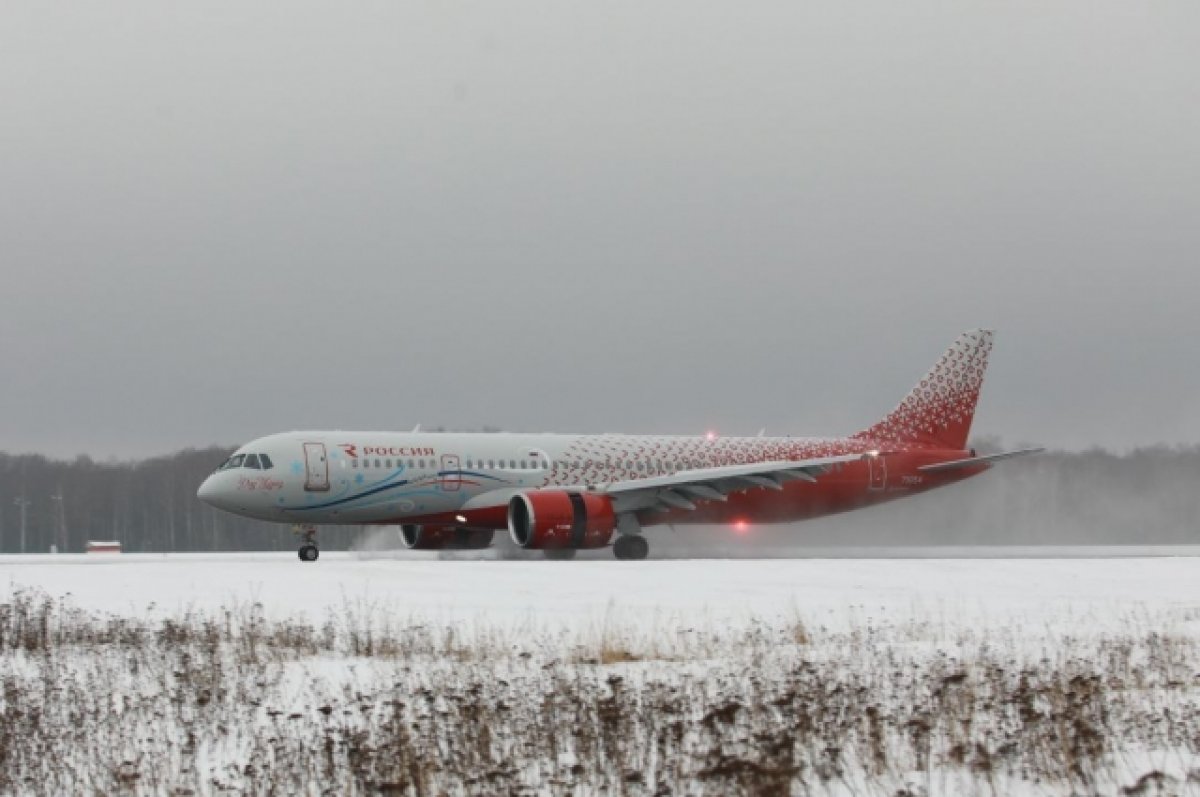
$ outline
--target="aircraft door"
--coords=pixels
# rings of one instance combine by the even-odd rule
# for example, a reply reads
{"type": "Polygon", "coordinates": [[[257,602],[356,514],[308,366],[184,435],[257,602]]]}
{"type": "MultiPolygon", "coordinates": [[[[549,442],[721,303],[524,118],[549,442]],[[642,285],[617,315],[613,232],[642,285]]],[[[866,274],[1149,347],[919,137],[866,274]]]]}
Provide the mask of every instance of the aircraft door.
{"type": "Polygon", "coordinates": [[[441,466],[442,476],[440,482],[441,486],[444,491],[456,491],[460,489],[462,479],[461,472],[460,459],[458,455],[450,454],[444,454],[441,458],[441,466]]]}
{"type": "Polygon", "coordinates": [[[328,491],[330,488],[328,463],[324,443],[303,443],[306,466],[306,476],[304,490],[312,492],[328,491]]]}
{"type": "Polygon", "coordinates": [[[869,482],[868,487],[872,490],[883,490],[886,486],[887,474],[886,461],[884,457],[876,455],[866,457],[868,465],[869,475],[869,482]]]}

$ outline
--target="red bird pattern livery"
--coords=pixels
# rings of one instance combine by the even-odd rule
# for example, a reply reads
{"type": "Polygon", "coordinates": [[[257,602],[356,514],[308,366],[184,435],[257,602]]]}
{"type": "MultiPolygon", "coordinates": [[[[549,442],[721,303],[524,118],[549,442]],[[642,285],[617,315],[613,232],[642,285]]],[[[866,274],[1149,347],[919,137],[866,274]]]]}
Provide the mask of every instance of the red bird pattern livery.
{"type": "Polygon", "coordinates": [[[919,444],[952,449],[962,449],[966,444],[992,346],[992,332],[985,330],[976,330],[963,334],[942,356],[928,373],[894,410],[878,423],[854,436],[854,438],[889,444],[919,444]]]}

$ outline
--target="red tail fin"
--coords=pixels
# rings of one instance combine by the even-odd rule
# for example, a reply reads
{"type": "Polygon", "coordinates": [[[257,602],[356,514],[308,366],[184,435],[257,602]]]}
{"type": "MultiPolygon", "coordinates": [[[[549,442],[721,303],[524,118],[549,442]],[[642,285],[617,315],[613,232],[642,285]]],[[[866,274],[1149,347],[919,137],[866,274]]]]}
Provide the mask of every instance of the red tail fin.
{"type": "Polygon", "coordinates": [[[891,413],[871,427],[853,436],[857,439],[866,439],[889,443],[921,444],[956,449],[965,447],[992,345],[993,332],[989,330],[971,330],[961,335],[920,382],[891,413]]]}

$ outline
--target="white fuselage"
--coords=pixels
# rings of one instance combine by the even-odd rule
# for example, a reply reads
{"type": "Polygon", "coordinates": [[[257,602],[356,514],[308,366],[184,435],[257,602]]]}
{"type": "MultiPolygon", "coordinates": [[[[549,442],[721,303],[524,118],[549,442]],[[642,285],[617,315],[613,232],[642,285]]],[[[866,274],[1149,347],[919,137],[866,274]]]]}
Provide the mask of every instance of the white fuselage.
{"type": "Polygon", "coordinates": [[[666,436],[485,433],[291,432],[262,437],[243,446],[200,487],[199,497],[217,507],[256,519],[307,524],[403,523],[465,515],[485,525],[497,525],[498,518],[487,510],[502,510],[519,491],[551,486],[592,486],[659,476],[698,468],[845,453],[870,446],[860,441],[792,438],[721,438],[666,436]]]}

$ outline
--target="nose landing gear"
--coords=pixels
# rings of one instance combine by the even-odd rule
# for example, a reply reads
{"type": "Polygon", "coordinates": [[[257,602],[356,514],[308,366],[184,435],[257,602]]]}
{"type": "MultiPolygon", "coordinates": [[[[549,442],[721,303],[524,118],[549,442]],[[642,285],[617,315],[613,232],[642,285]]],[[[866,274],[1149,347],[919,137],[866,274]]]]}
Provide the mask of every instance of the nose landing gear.
{"type": "Polygon", "coordinates": [[[307,525],[297,525],[292,527],[293,533],[302,538],[302,544],[298,551],[298,556],[301,561],[308,562],[316,561],[319,556],[319,549],[317,545],[316,536],[317,530],[315,526],[307,525]]]}

